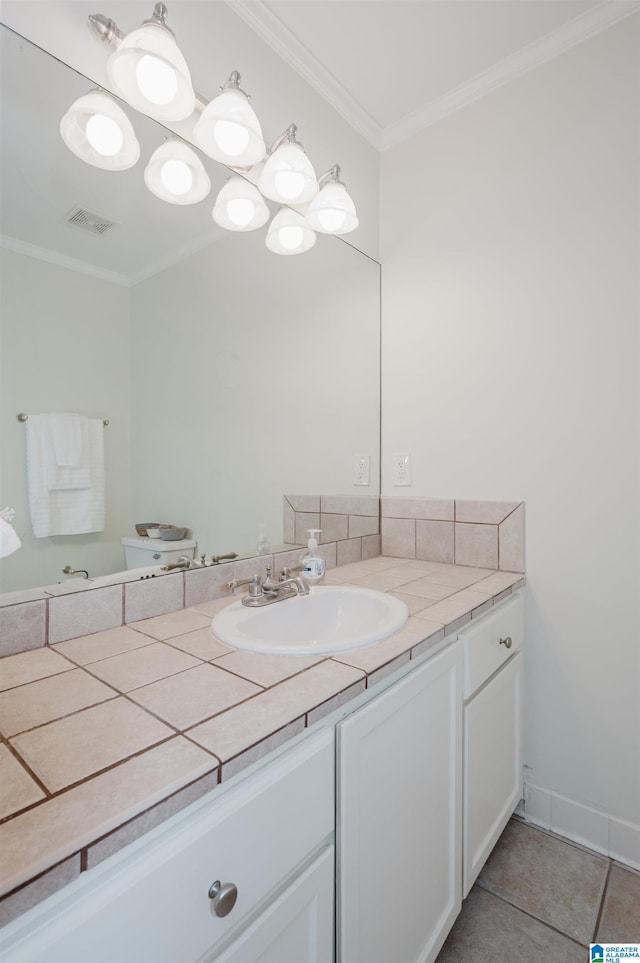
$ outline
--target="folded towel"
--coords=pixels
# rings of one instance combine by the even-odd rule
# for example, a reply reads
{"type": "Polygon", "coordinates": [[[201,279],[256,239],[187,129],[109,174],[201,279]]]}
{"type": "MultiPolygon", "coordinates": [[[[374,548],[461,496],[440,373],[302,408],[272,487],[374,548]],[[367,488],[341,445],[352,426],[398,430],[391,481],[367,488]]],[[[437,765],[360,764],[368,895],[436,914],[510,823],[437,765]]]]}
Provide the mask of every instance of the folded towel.
{"type": "Polygon", "coordinates": [[[81,467],[81,461],[83,453],[83,437],[82,428],[87,422],[87,417],[74,413],[59,413],[55,412],[41,417],[46,418],[50,432],[55,464],[60,467],[71,468],[81,467]]]}
{"type": "Polygon", "coordinates": [[[30,415],[26,425],[28,489],[31,522],[35,537],[39,538],[57,535],[80,534],[105,530],[104,426],[100,419],[89,419],[87,424],[89,475],[89,486],[84,488],[72,488],[50,489],[48,485],[48,468],[52,459],[48,422],[44,415],[30,415]]]}
{"type": "Polygon", "coordinates": [[[51,413],[37,416],[49,437],[49,449],[47,455],[47,485],[49,490],[76,489],[91,488],[91,474],[89,462],[89,419],[85,416],[73,413],[51,413]]]}

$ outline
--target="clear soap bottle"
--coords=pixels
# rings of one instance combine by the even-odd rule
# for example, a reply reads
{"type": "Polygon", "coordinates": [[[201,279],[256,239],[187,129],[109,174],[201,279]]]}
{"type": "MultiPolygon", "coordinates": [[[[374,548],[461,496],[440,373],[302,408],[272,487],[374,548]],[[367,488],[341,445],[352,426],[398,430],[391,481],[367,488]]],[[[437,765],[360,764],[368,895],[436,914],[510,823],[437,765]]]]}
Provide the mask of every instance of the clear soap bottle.
{"type": "Polygon", "coordinates": [[[259,524],[259,533],[257,539],[256,549],[257,555],[266,555],[270,553],[270,541],[265,524],[259,524]]]}
{"type": "Polygon", "coordinates": [[[321,530],[312,530],[308,530],[309,537],[306,550],[302,555],[300,560],[303,567],[302,575],[309,583],[317,583],[323,578],[326,570],[326,562],[319,549],[316,535],[321,534],[321,530]]]}

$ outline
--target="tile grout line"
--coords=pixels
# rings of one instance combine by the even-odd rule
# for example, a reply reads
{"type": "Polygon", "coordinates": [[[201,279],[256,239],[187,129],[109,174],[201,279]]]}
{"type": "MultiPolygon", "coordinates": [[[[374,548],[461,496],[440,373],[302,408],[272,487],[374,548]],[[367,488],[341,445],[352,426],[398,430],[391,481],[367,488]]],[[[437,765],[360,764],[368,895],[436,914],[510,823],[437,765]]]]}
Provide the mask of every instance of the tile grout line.
{"type": "Polygon", "coordinates": [[[600,926],[604,910],[604,906],[612,870],[613,864],[613,860],[609,859],[609,863],[601,894],[599,907],[592,936],[591,942],[595,942],[597,933],[600,926]]]}
{"type": "Polygon", "coordinates": [[[588,943],[584,943],[569,934],[564,932],[552,924],[512,901],[490,889],[478,879],[474,885],[479,887],[483,891],[534,920],[553,932],[569,940],[583,949],[588,946],[588,943]]]}

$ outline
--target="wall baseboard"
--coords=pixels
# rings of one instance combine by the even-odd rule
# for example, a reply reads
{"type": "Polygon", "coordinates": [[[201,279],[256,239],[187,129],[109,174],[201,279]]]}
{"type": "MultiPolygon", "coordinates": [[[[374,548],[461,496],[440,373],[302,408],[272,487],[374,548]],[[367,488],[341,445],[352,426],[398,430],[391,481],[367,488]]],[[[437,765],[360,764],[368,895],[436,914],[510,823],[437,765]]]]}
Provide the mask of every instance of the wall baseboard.
{"type": "Polygon", "coordinates": [[[611,816],[602,811],[578,802],[547,789],[524,781],[524,798],[515,812],[527,822],[548,830],[640,871],[640,826],[611,816]]]}

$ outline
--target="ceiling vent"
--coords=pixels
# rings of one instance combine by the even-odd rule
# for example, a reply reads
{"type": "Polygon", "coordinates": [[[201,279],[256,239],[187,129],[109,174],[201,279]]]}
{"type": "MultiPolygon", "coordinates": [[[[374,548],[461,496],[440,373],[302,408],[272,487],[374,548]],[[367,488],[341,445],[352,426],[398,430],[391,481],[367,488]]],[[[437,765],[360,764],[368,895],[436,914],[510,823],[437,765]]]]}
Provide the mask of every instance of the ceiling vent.
{"type": "Polygon", "coordinates": [[[61,220],[71,227],[93,235],[102,236],[106,234],[111,228],[115,226],[115,222],[100,214],[79,206],[74,206],[61,220]]]}

